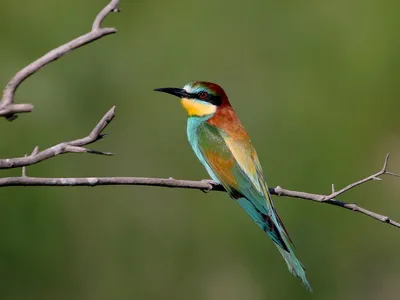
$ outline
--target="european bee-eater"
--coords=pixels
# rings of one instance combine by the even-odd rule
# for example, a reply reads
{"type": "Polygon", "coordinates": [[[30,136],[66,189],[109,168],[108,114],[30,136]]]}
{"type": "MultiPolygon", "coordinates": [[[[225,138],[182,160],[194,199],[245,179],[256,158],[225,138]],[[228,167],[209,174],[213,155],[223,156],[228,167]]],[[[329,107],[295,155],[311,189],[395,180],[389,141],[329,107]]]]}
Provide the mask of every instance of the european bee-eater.
{"type": "Polygon", "coordinates": [[[307,289],[311,291],[311,287],[306,278],[305,270],[302,264],[295,256],[288,233],[276,211],[264,177],[262,169],[255,150],[246,131],[234,111],[224,91],[219,85],[208,82],[197,81],[186,84],[183,88],[159,88],[154,91],[164,92],[179,97],[182,105],[188,114],[187,127],[187,133],[188,139],[196,155],[213,180],[223,185],[228,193],[250,216],[265,233],[273,240],[287,264],[290,272],[301,279],[307,289]]]}

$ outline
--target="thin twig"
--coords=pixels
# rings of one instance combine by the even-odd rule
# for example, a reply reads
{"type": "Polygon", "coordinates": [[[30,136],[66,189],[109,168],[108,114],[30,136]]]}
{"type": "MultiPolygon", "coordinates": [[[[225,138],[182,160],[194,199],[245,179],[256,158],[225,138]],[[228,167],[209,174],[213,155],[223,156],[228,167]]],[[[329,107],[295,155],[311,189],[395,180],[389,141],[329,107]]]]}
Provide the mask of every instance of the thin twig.
{"type": "Polygon", "coordinates": [[[14,99],[15,93],[20,84],[26,79],[43,67],[65,55],[67,53],[75,49],[83,46],[107,35],[115,33],[118,31],[114,28],[100,28],[102,22],[109,13],[119,11],[117,7],[119,0],[112,0],[96,17],[92,25],[92,30],[85,34],[61,46],[50,51],[46,54],[33,62],[16,73],[12,79],[8,83],[3,91],[2,98],[0,102],[0,116],[4,116],[11,121],[15,119],[17,113],[25,113],[30,112],[34,109],[32,104],[15,104],[14,99]]]}
{"type": "MultiPolygon", "coordinates": [[[[22,168],[22,177],[27,177],[27,173],[26,172],[27,167],[25,164],[22,168]]],[[[36,145],[31,154],[31,156],[32,156],[36,155],[39,151],[38,145],[37,147],[36,145]]],[[[24,157],[27,157],[27,155],[26,153],[24,157]]]]}
{"type": "MultiPolygon", "coordinates": [[[[27,172],[26,174],[26,168],[28,167],[24,166],[22,168],[22,175],[20,176],[25,177],[26,177],[27,172]]],[[[27,156],[27,154],[25,154],[24,157],[25,159],[27,156]]]]}
{"type": "MultiPolygon", "coordinates": [[[[70,153],[89,153],[105,155],[112,155],[112,153],[94,150],[83,147],[107,136],[101,132],[111,121],[115,115],[115,105],[106,113],[89,135],[85,137],[67,142],[63,142],[39,152],[36,146],[31,155],[22,157],[5,159],[0,159],[0,169],[6,169],[24,167],[32,165],[61,154],[70,153]]],[[[26,170],[23,170],[23,174],[26,174],[26,170]]],[[[30,177],[22,176],[26,179],[30,177]]]]}
{"type": "MultiPolygon", "coordinates": [[[[157,178],[127,177],[103,177],[81,178],[52,178],[30,177],[26,175],[26,166],[34,164],[58,155],[66,153],[83,153],[81,152],[107,155],[111,155],[111,153],[93,150],[83,147],[100,139],[107,135],[101,133],[107,125],[111,122],[115,115],[115,107],[112,107],[103,117],[88,136],[68,142],[61,143],[45,150],[39,152],[36,146],[31,155],[18,158],[4,159],[0,160],[0,169],[5,169],[23,167],[22,176],[16,177],[0,178],[0,187],[15,186],[87,186],[110,185],[135,185],[154,186],[176,188],[197,189],[205,192],[214,191],[226,191],[223,187],[217,183],[211,180],[194,181],[182,180],[177,180],[171,177],[167,179],[157,178]]],[[[389,155],[387,153],[382,169],[376,173],[349,185],[342,189],[336,192],[333,184],[332,187],[332,193],[328,195],[322,195],[284,189],[279,186],[269,189],[270,193],[274,195],[290,197],[330,204],[361,213],[380,221],[391,225],[400,228],[400,224],[387,217],[368,210],[354,204],[344,202],[334,199],[338,196],[346,192],[355,187],[372,180],[381,180],[380,176],[386,175],[400,177],[400,174],[387,171],[389,155]]]]}
{"type": "Polygon", "coordinates": [[[324,198],[320,201],[327,201],[333,199],[342,194],[357,186],[358,186],[372,180],[382,180],[379,176],[386,175],[400,177],[400,174],[393,173],[387,171],[388,162],[390,154],[388,153],[386,156],[382,169],[378,172],[358,181],[351,184],[336,192],[333,191],[330,195],[324,196],[324,198]]]}
{"type": "MultiPolygon", "coordinates": [[[[19,186],[57,186],[55,187],[65,186],[69,187],[74,186],[88,186],[93,187],[97,186],[124,185],[155,186],[159,187],[176,188],[195,189],[205,191],[225,191],[224,187],[211,180],[194,181],[184,180],[179,180],[171,178],[155,178],[133,177],[100,177],[78,178],[52,178],[30,177],[10,177],[8,178],[0,178],[0,187],[19,186]]],[[[288,190],[279,186],[268,190],[273,195],[303,199],[320,203],[324,203],[344,208],[353,211],[361,213],[379,221],[390,224],[391,225],[400,228],[400,223],[396,222],[388,217],[368,210],[354,204],[344,202],[337,200],[323,200],[325,195],[314,194],[296,191],[288,190]]]]}
{"type": "MultiPolygon", "coordinates": [[[[215,191],[225,191],[224,187],[211,180],[192,181],[184,180],[177,180],[171,177],[167,179],[159,178],[127,177],[102,177],[80,178],[52,178],[30,177],[26,175],[26,166],[34,164],[58,155],[68,153],[83,153],[81,152],[107,155],[111,155],[112,153],[93,150],[83,147],[107,136],[101,132],[111,122],[115,115],[115,107],[112,107],[103,117],[88,136],[68,142],[64,142],[39,152],[36,146],[31,155],[18,158],[4,159],[0,159],[0,169],[5,169],[23,167],[22,176],[16,177],[0,178],[0,187],[15,186],[88,186],[111,185],[133,185],[154,186],[174,188],[199,189],[204,192],[215,191]]],[[[381,180],[380,176],[386,175],[400,177],[400,174],[387,171],[389,155],[387,153],[382,169],[376,173],[349,185],[336,192],[333,184],[332,187],[332,193],[328,195],[315,194],[297,191],[288,190],[279,186],[269,189],[270,193],[274,195],[303,199],[321,203],[325,203],[361,213],[372,218],[391,225],[400,228],[400,223],[396,222],[388,217],[365,209],[355,204],[343,202],[334,198],[344,193],[357,186],[373,180],[381,180]]]]}

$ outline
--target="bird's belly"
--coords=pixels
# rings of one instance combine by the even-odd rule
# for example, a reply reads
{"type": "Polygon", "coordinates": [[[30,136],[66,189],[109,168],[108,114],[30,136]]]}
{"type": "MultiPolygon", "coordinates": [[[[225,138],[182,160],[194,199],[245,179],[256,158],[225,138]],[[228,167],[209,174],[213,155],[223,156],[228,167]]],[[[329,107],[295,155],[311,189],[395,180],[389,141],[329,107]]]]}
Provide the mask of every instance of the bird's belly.
{"type": "Polygon", "coordinates": [[[219,183],[220,183],[220,181],[206,161],[200,149],[198,137],[198,132],[197,132],[200,128],[201,125],[206,119],[201,118],[197,117],[189,117],[187,123],[187,134],[189,142],[194,152],[199,160],[206,169],[210,177],[215,181],[219,183]]]}

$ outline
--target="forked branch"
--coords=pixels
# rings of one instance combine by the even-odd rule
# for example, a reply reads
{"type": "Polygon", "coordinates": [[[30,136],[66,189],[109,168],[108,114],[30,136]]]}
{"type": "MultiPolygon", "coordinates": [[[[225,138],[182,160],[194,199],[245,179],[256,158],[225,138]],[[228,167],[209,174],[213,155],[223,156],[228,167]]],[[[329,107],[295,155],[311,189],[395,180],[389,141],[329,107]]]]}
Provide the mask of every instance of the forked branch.
{"type": "Polygon", "coordinates": [[[387,154],[385,158],[384,163],[382,169],[378,172],[358,181],[351,184],[336,192],[333,189],[331,194],[323,197],[320,201],[328,201],[335,198],[340,195],[355,187],[365,183],[369,181],[376,180],[381,180],[383,179],[379,176],[386,175],[400,177],[400,174],[398,174],[387,171],[389,156],[391,154],[387,154]]]}
{"type": "MultiPolygon", "coordinates": [[[[214,181],[208,180],[196,181],[156,178],[130,177],[101,177],[79,178],[53,178],[31,177],[27,175],[27,166],[38,163],[56,156],[67,153],[89,153],[107,155],[112,155],[112,153],[99,151],[86,148],[86,146],[107,136],[102,132],[115,116],[115,107],[113,107],[102,118],[89,135],[79,139],[61,143],[41,151],[36,146],[31,154],[16,158],[0,159],[0,169],[22,168],[21,176],[17,177],[0,178],[0,187],[19,186],[84,186],[117,185],[135,185],[193,189],[205,191],[226,191],[223,187],[214,181]]],[[[17,113],[31,112],[34,107],[30,104],[14,104],[14,98],[16,90],[23,81],[43,67],[67,53],[102,37],[116,32],[115,28],[102,28],[101,23],[109,13],[118,11],[118,0],[112,0],[96,17],[92,25],[92,30],[88,33],[77,38],[47,53],[18,72],[9,82],[5,88],[0,103],[0,117],[5,117],[9,120],[15,119],[17,113]]],[[[336,192],[333,185],[331,194],[327,195],[315,194],[284,189],[279,186],[269,189],[270,193],[274,195],[303,199],[333,205],[364,214],[372,218],[399,228],[400,224],[385,216],[365,209],[355,204],[340,201],[336,198],[353,188],[373,180],[381,180],[381,176],[386,175],[400,177],[398,174],[387,171],[389,154],[385,158],[383,168],[378,172],[351,184],[336,192]]]]}
{"type": "Polygon", "coordinates": [[[116,28],[102,28],[101,23],[109,13],[120,11],[117,7],[119,0],[112,0],[96,17],[92,25],[91,31],[73,40],[50,51],[46,54],[33,62],[16,73],[12,79],[8,83],[3,91],[2,98],[0,102],[0,116],[6,117],[10,121],[15,119],[17,113],[25,113],[33,111],[33,104],[15,104],[14,99],[16,90],[23,81],[43,67],[65,55],[67,53],[75,49],[83,46],[105,36],[116,32],[116,28]]]}
{"type": "MultiPolygon", "coordinates": [[[[92,187],[106,185],[134,185],[194,189],[201,190],[205,192],[214,191],[225,191],[224,187],[211,180],[192,181],[186,180],[179,180],[171,178],[166,179],[162,178],[126,177],[100,177],[78,178],[52,178],[32,177],[26,176],[26,166],[34,164],[58,155],[66,153],[91,153],[108,155],[112,153],[96,151],[83,147],[104,137],[103,130],[111,121],[115,114],[115,106],[108,111],[89,135],[83,138],[67,142],[61,143],[38,153],[37,146],[30,156],[0,160],[0,169],[5,169],[23,167],[22,176],[16,177],[0,178],[0,187],[15,186],[88,186],[92,187]]],[[[353,188],[373,180],[382,180],[381,176],[386,175],[400,177],[400,174],[398,174],[387,171],[389,154],[386,155],[382,169],[378,172],[351,184],[336,192],[333,189],[331,194],[327,195],[315,194],[297,191],[288,190],[279,186],[269,189],[270,193],[274,195],[301,199],[333,205],[364,214],[372,218],[391,225],[400,228],[400,224],[386,216],[371,211],[363,208],[353,203],[347,203],[334,199],[353,188]]]]}
{"type": "MultiPolygon", "coordinates": [[[[195,189],[205,191],[225,191],[224,187],[213,181],[209,180],[196,181],[184,180],[179,180],[171,178],[156,178],[134,177],[97,177],[75,178],[54,178],[32,177],[20,176],[22,177],[16,177],[0,178],[0,187],[15,186],[54,186],[52,187],[87,186],[91,187],[98,186],[126,185],[149,186],[173,188],[195,189]]],[[[352,211],[361,213],[384,223],[400,228],[400,224],[387,216],[379,214],[363,208],[353,203],[348,203],[333,199],[324,201],[320,199],[327,196],[322,195],[290,190],[279,187],[268,189],[272,195],[283,196],[291,198],[295,198],[333,205],[347,209],[352,211]]]]}
{"type": "Polygon", "coordinates": [[[67,142],[63,142],[39,152],[38,146],[36,146],[31,155],[22,157],[4,159],[0,159],[0,169],[8,169],[20,167],[23,167],[23,178],[26,178],[26,167],[65,153],[89,153],[105,155],[112,155],[112,153],[99,151],[86,148],[85,146],[105,137],[107,136],[101,132],[111,121],[115,115],[115,106],[108,111],[92,131],[90,134],[85,137],[67,142]]]}

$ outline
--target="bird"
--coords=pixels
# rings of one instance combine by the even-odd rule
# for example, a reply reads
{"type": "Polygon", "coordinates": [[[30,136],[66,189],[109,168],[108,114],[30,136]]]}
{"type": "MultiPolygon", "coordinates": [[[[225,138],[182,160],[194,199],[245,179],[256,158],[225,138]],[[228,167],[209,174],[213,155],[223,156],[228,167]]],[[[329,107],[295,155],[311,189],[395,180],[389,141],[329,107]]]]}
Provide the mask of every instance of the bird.
{"type": "Polygon", "coordinates": [[[187,136],[193,151],[212,179],[223,186],[231,198],[235,200],[256,223],[274,242],[284,259],[290,272],[295,276],[300,278],[307,290],[313,291],[306,277],[305,268],[295,255],[293,250],[294,246],[284,225],[276,210],[263,174],[262,168],[255,149],[251,142],[250,137],[237,116],[224,90],[217,84],[205,81],[194,81],[187,84],[182,88],[158,88],[153,91],[170,94],[179,98],[183,107],[187,113],[187,136]]]}

